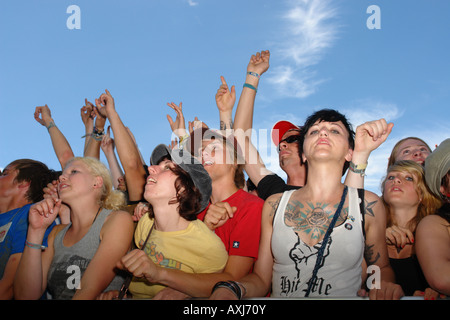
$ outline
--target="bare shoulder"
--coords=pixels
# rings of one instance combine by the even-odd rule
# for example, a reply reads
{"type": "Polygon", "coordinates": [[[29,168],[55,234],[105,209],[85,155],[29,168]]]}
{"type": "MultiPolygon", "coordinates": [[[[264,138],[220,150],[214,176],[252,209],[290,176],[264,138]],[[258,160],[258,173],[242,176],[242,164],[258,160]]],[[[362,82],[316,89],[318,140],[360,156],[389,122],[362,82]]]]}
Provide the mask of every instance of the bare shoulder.
{"type": "Polygon", "coordinates": [[[264,209],[272,216],[276,211],[279,205],[281,199],[283,195],[283,193],[277,193],[279,194],[274,194],[267,198],[264,204],[264,209]]]}
{"type": "Polygon", "coordinates": [[[118,227],[120,228],[124,228],[127,226],[133,225],[133,222],[131,214],[125,211],[121,210],[116,210],[118,211],[112,211],[108,216],[105,221],[103,228],[114,228],[118,227]]]}
{"type": "Polygon", "coordinates": [[[375,217],[380,211],[380,209],[383,214],[384,212],[384,205],[380,197],[376,194],[370,191],[366,190],[365,189],[364,196],[364,208],[365,212],[364,212],[367,217],[375,217]]]}
{"type": "Polygon", "coordinates": [[[443,228],[450,228],[450,225],[445,219],[438,215],[433,214],[427,216],[422,219],[418,225],[417,229],[417,233],[426,231],[430,231],[443,228]]]}

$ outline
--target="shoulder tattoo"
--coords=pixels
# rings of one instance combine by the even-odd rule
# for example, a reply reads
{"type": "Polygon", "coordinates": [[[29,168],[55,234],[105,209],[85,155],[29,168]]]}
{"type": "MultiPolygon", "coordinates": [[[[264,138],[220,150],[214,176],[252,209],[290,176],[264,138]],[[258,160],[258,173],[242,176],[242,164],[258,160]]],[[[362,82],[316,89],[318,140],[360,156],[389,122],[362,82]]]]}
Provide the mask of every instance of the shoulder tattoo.
{"type": "Polygon", "coordinates": [[[365,205],[364,204],[365,214],[373,217],[375,216],[374,209],[375,206],[378,201],[379,200],[376,200],[372,202],[366,201],[368,200],[364,199],[365,205]]]}

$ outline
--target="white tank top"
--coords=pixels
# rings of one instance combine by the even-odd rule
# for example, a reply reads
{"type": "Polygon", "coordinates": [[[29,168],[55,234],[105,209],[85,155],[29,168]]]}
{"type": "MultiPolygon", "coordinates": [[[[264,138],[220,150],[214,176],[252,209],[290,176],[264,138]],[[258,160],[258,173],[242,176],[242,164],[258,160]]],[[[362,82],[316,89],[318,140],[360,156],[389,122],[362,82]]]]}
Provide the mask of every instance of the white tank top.
{"type": "MultiPolygon", "coordinates": [[[[317,273],[317,280],[310,293],[309,297],[325,297],[329,296],[354,297],[361,286],[361,274],[365,240],[362,224],[362,215],[360,211],[360,201],[357,189],[348,187],[349,207],[346,221],[333,229],[323,255],[323,265],[317,273]]],[[[284,224],[285,208],[294,190],[284,192],[275,215],[273,223],[273,231],[271,243],[274,260],[271,296],[279,298],[298,297],[304,297],[308,287],[308,283],[312,275],[316,261],[318,251],[324,240],[311,247],[304,243],[291,227],[284,224]]]]}

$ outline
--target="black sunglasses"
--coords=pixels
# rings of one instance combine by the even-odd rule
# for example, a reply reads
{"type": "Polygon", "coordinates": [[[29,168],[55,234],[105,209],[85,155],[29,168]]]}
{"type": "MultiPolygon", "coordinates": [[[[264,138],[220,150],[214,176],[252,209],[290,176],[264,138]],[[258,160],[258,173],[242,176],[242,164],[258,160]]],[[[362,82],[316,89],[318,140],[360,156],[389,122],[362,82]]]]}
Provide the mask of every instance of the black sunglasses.
{"type": "Polygon", "coordinates": [[[300,136],[298,135],[292,135],[288,137],[280,141],[280,142],[277,148],[278,152],[282,151],[280,150],[280,146],[282,142],[286,142],[290,144],[294,142],[296,142],[300,141],[300,136]]]}

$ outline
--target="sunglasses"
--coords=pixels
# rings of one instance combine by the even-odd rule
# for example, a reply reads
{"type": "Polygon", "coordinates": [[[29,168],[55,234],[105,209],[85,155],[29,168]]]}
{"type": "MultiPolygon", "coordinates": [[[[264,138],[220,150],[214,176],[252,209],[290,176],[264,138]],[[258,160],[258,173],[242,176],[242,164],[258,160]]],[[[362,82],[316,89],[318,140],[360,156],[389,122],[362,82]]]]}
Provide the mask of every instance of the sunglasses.
{"type": "Polygon", "coordinates": [[[282,142],[286,142],[290,144],[294,142],[296,142],[300,141],[300,136],[298,135],[292,135],[288,137],[280,141],[280,142],[277,148],[278,152],[282,151],[280,149],[280,147],[282,142]]]}

